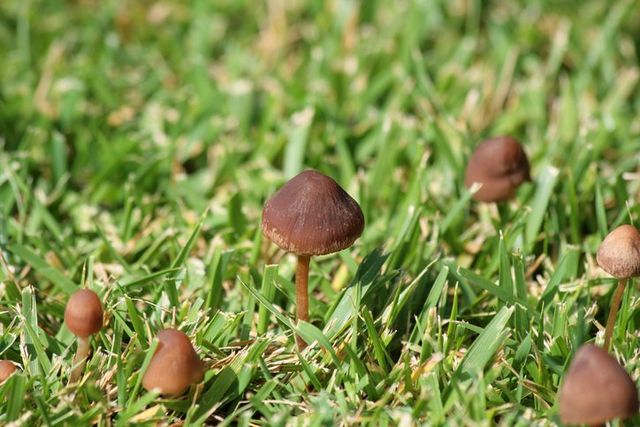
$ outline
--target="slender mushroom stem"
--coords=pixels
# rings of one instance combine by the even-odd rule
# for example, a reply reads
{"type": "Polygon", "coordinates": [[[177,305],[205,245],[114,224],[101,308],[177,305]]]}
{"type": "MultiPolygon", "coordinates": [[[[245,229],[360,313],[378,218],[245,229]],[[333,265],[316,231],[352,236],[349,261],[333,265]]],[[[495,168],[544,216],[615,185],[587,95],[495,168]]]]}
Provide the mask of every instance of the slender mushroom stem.
{"type": "Polygon", "coordinates": [[[81,376],[84,366],[86,360],[89,354],[90,350],[89,341],[89,337],[81,338],[83,337],[78,337],[78,346],[76,354],[73,360],[73,369],[71,374],[69,382],[74,383],[78,381],[81,376]]]}
{"type": "Polygon", "coordinates": [[[617,315],[621,302],[624,292],[627,279],[619,279],[618,284],[613,296],[610,310],[606,326],[604,338],[604,343],[603,347],[607,352],[609,349],[611,340],[616,319],[617,315]]]}
{"type": "MultiPolygon", "coordinates": [[[[297,316],[298,320],[309,321],[308,283],[310,256],[306,255],[298,255],[298,261],[295,281],[296,283],[296,298],[297,316]]],[[[299,350],[304,350],[307,345],[301,337],[297,336],[296,339],[299,350]]]]}

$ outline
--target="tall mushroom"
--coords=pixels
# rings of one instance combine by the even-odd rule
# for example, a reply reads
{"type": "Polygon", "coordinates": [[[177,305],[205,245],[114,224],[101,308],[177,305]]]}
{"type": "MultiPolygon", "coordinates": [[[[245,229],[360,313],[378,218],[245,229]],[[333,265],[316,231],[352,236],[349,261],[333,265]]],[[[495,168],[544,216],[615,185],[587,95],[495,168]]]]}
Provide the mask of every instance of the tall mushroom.
{"type": "Polygon", "coordinates": [[[99,331],[103,325],[103,311],[100,299],[96,293],[87,289],[83,289],[75,292],[70,298],[67,303],[64,315],[65,322],[68,328],[78,339],[78,348],[73,363],[73,369],[70,378],[70,382],[73,383],[79,379],[86,359],[90,350],[89,337],[99,331]]]}
{"type": "Polygon", "coordinates": [[[2,383],[10,377],[17,369],[13,362],[12,362],[8,360],[0,360],[0,384],[2,383]]]}
{"type": "Polygon", "coordinates": [[[156,389],[163,394],[177,396],[181,394],[192,384],[202,381],[204,374],[204,368],[189,339],[185,334],[175,329],[169,328],[159,332],[157,336],[159,343],[147,369],[143,377],[143,386],[149,391],[156,389]]]}
{"type": "MultiPolygon", "coordinates": [[[[281,248],[296,255],[298,259],[296,275],[296,295],[297,319],[305,321],[309,321],[308,281],[310,257],[337,252],[351,246],[362,233],[364,226],[364,216],[357,202],[351,197],[331,178],[313,170],[308,170],[297,175],[289,181],[265,204],[262,217],[263,234],[281,248]]],[[[301,338],[297,337],[298,348],[303,349],[307,346],[301,338]]]]}
{"type": "Polygon", "coordinates": [[[604,343],[604,349],[608,351],[618,311],[624,292],[627,281],[632,278],[640,275],[640,233],[633,225],[621,225],[609,233],[602,242],[596,254],[596,259],[598,263],[605,271],[618,279],[618,284],[614,293],[608,318],[605,330],[604,343]]]}
{"type": "Polygon", "coordinates": [[[620,364],[606,351],[594,345],[588,344],[581,347],[577,352],[568,370],[559,394],[559,400],[560,418],[564,424],[578,424],[599,425],[613,419],[626,419],[638,413],[638,393],[634,382],[620,364]]]}
{"type": "Polygon", "coordinates": [[[485,140],[477,146],[468,162],[464,182],[466,187],[470,187],[474,183],[482,184],[481,188],[472,196],[475,200],[488,203],[493,202],[502,202],[512,198],[517,188],[525,181],[530,181],[530,168],[526,153],[520,143],[514,138],[507,136],[500,136],[485,140]]]}

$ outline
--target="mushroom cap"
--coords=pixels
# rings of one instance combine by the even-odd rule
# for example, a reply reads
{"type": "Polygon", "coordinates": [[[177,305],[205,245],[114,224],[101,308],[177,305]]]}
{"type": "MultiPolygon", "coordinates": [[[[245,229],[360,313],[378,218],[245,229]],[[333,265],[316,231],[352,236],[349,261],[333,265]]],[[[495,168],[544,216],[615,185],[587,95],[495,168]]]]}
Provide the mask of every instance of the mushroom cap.
{"type": "Polygon", "coordinates": [[[364,226],[364,217],[359,204],[331,178],[313,170],[309,170],[299,174],[290,180],[273,196],[265,204],[262,217],[263,234],[281,248],[298,255],[322,255],[337,252],[350,246],[362,233],[364,226]]]}
{"type": "Polygon", "coordinates": [[[525,181],[530,181],[530,167],[527,156],[520,143],[514,138],[507,136],[500,136],[485,140],[476,147],[468,162],[464,182],[466,187],[470,187],[475,182],[481,183],[482,187],[472,196],[475,200],[483,202],[498,202],[507,200],[513,197],[516,189],[525,181]]]}
{"type": "Polygon", "coordinates": [[[17,369],[13,362],[12,362],[8,360],[0,360],[0,383],[4,382],[5,380],[9,378],[10,375],[14,373],[17,369]]]}
{"type": "Polygon", "coordinates": [[[169,328],[159,332],[157,336],[159,344],[144,375],[142,384],[148,391],[159,389],[162,394],[171,395],[180,395],[192,384],[202,381],[204,374],[204,368],[189,339],[185,334],[175,329],[169,328]]]}
{"type": "Polygon", "coordinates": [[[601,348],[590,344],[581,347],[577,352],[566,374],[559,396],[560,418],[564,424],[598,424],[617,418],[624,419],[635,415],[638,411],[638,394],[635,383],[620,364],[607,352],[601,348]]]}
{"type": "Polygon", "coordinates": [[[98,332],[103,327],[103,310],[101,301],[96,293],[87,289],[81,289],[72,294],[67,303],[64,316],[65,322],[70,331],[78,337],[85,338],[98,332]]]}
{"type": "Polygon", "coordinates": [[[598,264],[608,273],[617,278],[628,278],[640,275],[640,233],[633,225],[621,225],[609,233],[602,242],[597,252],[596,257],[598,264]]]}

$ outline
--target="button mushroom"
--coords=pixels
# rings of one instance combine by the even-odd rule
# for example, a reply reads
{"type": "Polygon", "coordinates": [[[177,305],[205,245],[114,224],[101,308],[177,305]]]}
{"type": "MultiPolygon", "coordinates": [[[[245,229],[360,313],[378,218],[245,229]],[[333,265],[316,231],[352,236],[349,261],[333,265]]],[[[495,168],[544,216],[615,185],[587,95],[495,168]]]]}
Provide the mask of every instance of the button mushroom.
{"type": "Polygon", "coordinates": [[[483,202],[501,202],[512,198],[517,188],[525,181],[530,181],[530,166],[524,149],[516,139],[508,136],[501,136],[488,139],[479,144],[468,161],[464,183],[466,187],[470,187],[473,183],[483,184],[473,196],[475,200],[483,202]]]}
{"type": "Polygon", "coordinates": [[[613,419],[625,419],[635,415],[638,411],[638,393],[634,382],[620,364],[604,350],[596,346],[588,344],[581,347],[577,352],[566,374],[559,396],[560,418],[564,424],[578,424],[599,425],[613,419]]]}
{"type": "Polygon", "coordinates": [[[90,350],[89,341],[89,337],[99,331],[103,325],[103,311],[101,301],[96,293],[87,289],[83,289],[77,291],[72,295],[67,303],[64,316],[65,322],[68,328],[78,339],[78,348],[73,363],[73,367],[69,382],[74,383],[79,379],[86,359],[90,350]]]}
{"type": "Polygon", "coordinates": [[[175,329],[169,328],[159,332],[157,336],[159,343],[147,369],[143,377],[143,387],[149,391],[156,389],[163,394],[177,396],[181,395],[190,385],[202,381],[204,374],[204,368],[189,339],[185,334],[175,329]]]}
{"type": "Polygon", "coordinates": [[[17,369],[13,362],[12,362],[8,360],[0,360],[0,384],[2,383],[10,377],[17,369]]]}
{"type": "Polygon", "coordinates": [[[633,225],[621,225],[609,233],[602,242],[596,254],[596,259],[601,268],[618,279],[618,284],[612,298],[611,306],[605,330],[604,345],[605,350],[609,349],[611,339],[618,311],[624,292],[627,281],[631,278],[640,275],[640,233],[633,225]]]}
{"type": "MultiPolygon", "coordinates": [[[[362,233],[364,226],[364,216],[357,202],[344,191],[333,179],[318,172],[310,170],[301,173],[290,180],[265,204],[262,217],[262,226],[264,235],[281,248],[298,256],[296,276],[296,303],[298,320],[309,321],[308,282],[310,256],[321,255],[337,252],[351,246],[362,233]]],[[[306,345],[301,338],[297,337],[298,348],[303,349],[306,345]]]]}

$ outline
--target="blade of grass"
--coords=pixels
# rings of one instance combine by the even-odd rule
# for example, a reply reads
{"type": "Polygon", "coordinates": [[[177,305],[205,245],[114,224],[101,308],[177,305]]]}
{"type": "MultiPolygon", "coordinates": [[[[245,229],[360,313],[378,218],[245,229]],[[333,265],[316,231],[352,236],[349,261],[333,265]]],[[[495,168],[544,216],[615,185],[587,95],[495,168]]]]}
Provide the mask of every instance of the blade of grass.
{"type": "Polygon", "coordinates": [[[525,240],[528,248],[531,249],[537,240],[547,209],[549,202],[559,176],[560,172],[557,168],[547,165],[541,169],[538,175],[536,186],[537,187],[534,198],[531,204],[532,210],[527,220],[525,231],[525,240]]]}

